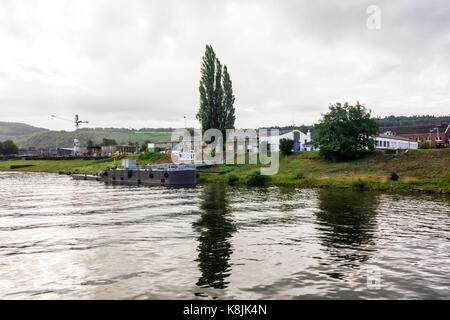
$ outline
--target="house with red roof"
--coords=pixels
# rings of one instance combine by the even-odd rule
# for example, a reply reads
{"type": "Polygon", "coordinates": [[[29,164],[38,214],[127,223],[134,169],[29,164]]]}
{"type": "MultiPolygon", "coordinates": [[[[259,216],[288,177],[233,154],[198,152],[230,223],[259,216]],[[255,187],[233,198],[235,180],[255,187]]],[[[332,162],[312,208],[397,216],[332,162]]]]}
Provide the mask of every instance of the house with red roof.
{"type": "Polygon", "coordinates": [[[430,143],[431,148],[441,148],[450,146],[450,124],[445,124],[440,122],[435,125],[406,126],[392,127],[380,127],[380,133],[386,135],[398,136],[399,137],[406,138],[419,144],[425,141],[430,143]]]}

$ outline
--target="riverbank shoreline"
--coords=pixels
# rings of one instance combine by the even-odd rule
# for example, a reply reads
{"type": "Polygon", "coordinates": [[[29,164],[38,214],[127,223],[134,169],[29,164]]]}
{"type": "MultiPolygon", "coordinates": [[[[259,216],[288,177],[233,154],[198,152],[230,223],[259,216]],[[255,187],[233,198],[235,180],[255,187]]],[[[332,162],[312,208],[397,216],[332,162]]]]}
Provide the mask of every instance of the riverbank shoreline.
{"type": "MultiPolygon", "coordinates": [[[[354,161],[334,163],[323,160],[317,152],[296,152],[288,156],[281,155],[279,172],[270,178],[267,185],[315,188],[327,188],[384,191],[404,191],[420,193],[450,193],[450,171],[448,167],[450,160],[450,149],[437,149],[433,150],[411,150],[407,153],[399,154],[385,154],[377,153],[354,161]],[[393,172],[399,177],[397,181],[390,180],[393,172]]],[[[43,172],[65,174],[76,173],[87,174],[100,171],[113,164],[109,158],[108,160],[30,160],[0,161],[0,171],[25,172],[43,172]],[[32,165],[32,166],[10,170],[11,165],[32,165]]],[[[254,171],[258,171],[261,165],[241,164],[243,165],[219,165],[212,168],[205,168],[198,171],[198,183],[227,183],[235,185],[246,185],[247,176],[254,171]]],[[[166,154],[153,158],[149,163],[160,163],[169,159],[166,154]]]]}

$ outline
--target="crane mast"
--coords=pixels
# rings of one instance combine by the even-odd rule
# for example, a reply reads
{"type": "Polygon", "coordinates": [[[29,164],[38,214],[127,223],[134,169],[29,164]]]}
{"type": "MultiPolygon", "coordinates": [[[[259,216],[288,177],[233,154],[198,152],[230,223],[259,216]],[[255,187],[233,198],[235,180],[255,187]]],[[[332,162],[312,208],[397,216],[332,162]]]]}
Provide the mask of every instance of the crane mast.
{"type": "Polygon", "coordinates": [[[78,134],[79,125],[82,123],[88,123],[88,121],[83,121],[79,120],[79,116],[77,113],[75,116],[74,124],[75,122],[75,126],[74,145],[74,156],[82,155],[81,154],[81,153],[79,145],[79,132],[78,134]]]}

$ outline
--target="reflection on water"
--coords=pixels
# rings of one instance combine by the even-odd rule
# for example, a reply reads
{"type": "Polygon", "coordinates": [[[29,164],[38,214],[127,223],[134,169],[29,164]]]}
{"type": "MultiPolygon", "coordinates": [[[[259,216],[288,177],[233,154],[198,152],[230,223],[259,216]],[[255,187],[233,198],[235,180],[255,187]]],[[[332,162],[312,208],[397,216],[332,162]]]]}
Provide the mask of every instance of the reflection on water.
{"type": "Polygon", "coordinates": [[[280,299],[305,298],[449,298],[450,198],[445,196],[391,194],[342,190],[303,189],[286,187],[253,188],[233,187],[218,184],[184,188],[109,186],[93,181],[72,181],[69,177],[48,174],[0,173],[0,299],[160,299],[164,298],[280,299]],[[365,270],[373,265],[380,269],[381,287],[376,290],[368,288],[365,270]]]}
{"type": "Polygon", "coordinates": [[[198,242],[198,258],[199,268],[201,272],[201,276],[197,282],[197,286],[202,287],[211,287],[219,289],[226,288],[227,284],[225,280],[230,274],[230,267],[229,260],[232,253],[232,248],[229,239],[236,229],[229,215],[230,211],[229,205],[227,199],[226,190],[223,185],[214,184],[205,187],[202,193],[200,207],[201,211],[198,220],[193,223],[195,230],[199,233],[198,242]]]}
{"type": "MultiPolygon", "coordinates": [[[[318,237],[325,248],[330,255],[330,259],[341,266],[340,270],[345,270],[344,266],[349,267],[358,268],[369,259],[369,255],[374,249],[374,238],[376,231],[376,210],[378,206],[378,193],[343,190],[334,190],[324,189],[319,192],[319,207],[321,211],[317,212],[317,228],[320,232],[318,237]]],[[[335,273],[329,275],[336,278],[343,278],[344,274],[339,272],[335,273]]]]}

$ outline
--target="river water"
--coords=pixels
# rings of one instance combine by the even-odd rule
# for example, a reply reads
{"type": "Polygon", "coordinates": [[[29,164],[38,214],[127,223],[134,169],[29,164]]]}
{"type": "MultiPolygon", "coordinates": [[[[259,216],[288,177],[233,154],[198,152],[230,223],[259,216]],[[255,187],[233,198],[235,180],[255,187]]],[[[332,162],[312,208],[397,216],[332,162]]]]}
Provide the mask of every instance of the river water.
{"type": "Polygon", "coordinates": [[[450,298],[450,198],[445,196],[393,194],[355,191],[288,188],[246,188],[215,184],[186,188],[111,186],[93,181],[72,181],[70,177],[51,174],[0,172],[0,299],[305,299],[362,299],[450,298]]]}

